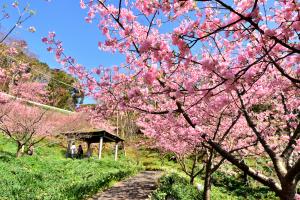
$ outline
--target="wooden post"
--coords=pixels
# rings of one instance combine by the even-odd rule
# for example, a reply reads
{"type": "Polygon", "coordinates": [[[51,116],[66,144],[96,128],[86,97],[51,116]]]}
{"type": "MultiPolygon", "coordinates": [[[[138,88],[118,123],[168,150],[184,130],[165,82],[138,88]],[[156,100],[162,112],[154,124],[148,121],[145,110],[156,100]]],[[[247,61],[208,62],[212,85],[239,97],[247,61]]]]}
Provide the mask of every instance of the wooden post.
{"type": "Polygon", "coordinates": [[[124,140],[122,143],[123,143],[124,156],[126,157],[126,148],[124,140]]]}
{"type": "Polygon", "coordinates": [[[115,157],[115,162],[118,158],[118,143],[116,141],[115,148],[115,154],[114,159],[115,157]]]}
{"type": "Polygon", "coordinates": [[[103,141],[103,137],[100,137],[99,148],[98,156],[99,160],[101,159],[102,155],[103,141]]]}
{"type": "Polygon", "coordinates": [[[68,146],[67,144],[66,158],[68,158],[70,154],[70,149],[72,141],[68,136],[67,140],[68,146]]]}
{"type": "Polygon", "coordinates": [[[119,122],[118,109],[117,112],[117,136],[119,136],[119,122]]]}
{"type": "Polygon", "coordinates": [[[89,142],[87,142],[87,154],[86,154],[88,158],[92,156],[92,154],[91,143],[89,142]]]}

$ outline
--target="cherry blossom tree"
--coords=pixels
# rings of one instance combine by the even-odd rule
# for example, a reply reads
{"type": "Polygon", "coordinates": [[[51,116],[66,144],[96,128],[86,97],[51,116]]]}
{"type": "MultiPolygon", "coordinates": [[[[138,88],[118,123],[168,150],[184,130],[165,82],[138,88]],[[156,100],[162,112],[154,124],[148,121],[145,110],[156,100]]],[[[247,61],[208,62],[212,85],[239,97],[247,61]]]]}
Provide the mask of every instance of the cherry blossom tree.
{"type": "Polygon", "coordinates": [[[71,131],[78,130],[82,128],[90,127],[90,123],[85,121],[82,113],[75,113],[71,114],[59,113],[58,111],[54,111],[34,105],[29,105],[27,101],[17,100],[11,98],[6,95],[1,94],[0,99],[0,131],[7,136],[17,143],[17,147],[16,156],[20,157],[24,148],[33,146],[48,137],[53,137],[67,131],[71,131]]]}
{"type": "MultiPolygon", "coordinates": [[[[21,5],[19,1],[15,1],[10,5],[5,4],[1,5],[0,23],[5,20],[9,20],[12,18],[12,14],[8,12],[8,7],[10,6],[14,8],[16,10],[17,14],[17,19],[11,19],[15,21],[11,24],[13,24],[10,28],[6,33],[0,35],[0,44],[6,41],[9,37],[15,30],[17,28],[22,27],[23,24],[33,16],[35,15],[35,11],[31,9],[29,4],[28,3],[23,7],[22,2],[21,5]]],[[[34,32],[36,31],[35,27],[31,26],[27,28],[29,32],[34,32]]]]}
{"type": "Polygon", "coordinates": [[[47,83],[34,81],[33,78],[33,74],[31,73],[32,67],[30,67],[31,61],[32,60],[26,61],[20,57],[24,52],[27,47],[26,42],[22,41],[17,41],[17,40],[9,44],[0,45],[1,52],[0,55],[0,91],[4,92],[13,96],[41,103],[48,103],[49,95],[47,89],[47,83]]]}
{"type": "MultiPolygon", "coordinates": [[[[193,121],[197,124],[195,128],[191,127],[184,118],[178,113],[170,113],[166,115],[154,115],[144,114],[140,119],[139,126],[143,128],[145,135],[155,140],[156,147],[163,150],[175,153],[184,172],[189,171],[183,161],[188,157],[191,156],[201,161],[204,166],[204,198],[209,200],[210,196],[211,178],[214,172],[218,170],[220,166],[224,163],[225,159],[219,156],[216,151],[207,144],[207,140],[212,140],[217,144],[223,147],[232,154],[237,156],[241,160],[246,158],[247,154],[246,152],[259,153],[250,149],[257,145],[257,138],[251,134],[249,128],[247,128],[246,122],[238,111],[234,112],[234,107],[223,104],[219,104],[218,98],[212,97],[209,102],[205,103],[202,107],[198,107],[196,111],[197,115],[193,116],[193,121]],[[198,152],[198,155],[194,155],[198,152]]],[[[192,183],[194,178],[200,174],[203,170],[199,170],[198,172],[192,170],[187,173],[190,177],[192,183]]]]}
{"type": "Polygon", "coordinates": [[[21,156],[21,150],[27,145],[32,144],[32,145],[37,143],[41,140],[46,136],[50,134],[51,130],[51,126],[49,123],[45,123],[45,117],[46,111],[41,111],[40,109],[31,107],[20,103],[15,101],[8,102],[1,104],[0,129],[3,133],[15,141],[17,145],[17,150],[16,155],[17,157],[21,156]],[[38,134],[39,138],[36,137],[38,134]]]}
{"type": "Polygon", "coordinates": [[[88,94],[94,96],[99,102],[98,111],[112,113],[121,110],[137,110],[145,120],[143,126],[148,128],[147,134],[157,137],[159,142],[171,150],[176,151],[183,149],[187,146],[201,143],[216,152],[255,180],[267,186],[282,199],[294,199],[296,195],[296,188],[299,181],[299,126],[299,101],[300,73],[299,62],[300,58],[299,33],[300,29],[299,16],[299,2],[291,0],[269,1],[265,0],[243,1],[202,0],[144,1],[90,1],[80,1],[81,8],[89,10],[86,20],[89,24],[96,20],[100,30],[105,37],[105,41],[99,41],[99,48],[105,51],[118,52],[124,56],[125,62],[119,66],[112,69],[97,68],[89,72],[73,58],[66,56],[63,52],[62,42],[55,39],[55,32],[42,40],[49,45],[48,51],[54,50],[58,61],[82,81],[82,85],[88,94]],[[271,167],[275,172],[274,176],[265,175],[240,159],[241,153],[249,156],[254,154],[271,161],[271,167]],[[165,144],[183,136],[187,143],[180,144],[175,142],[173,148],[165,144]],[[220,111],[228,106],[230,114],[220,118],[220,111]],[[217,123],[224,120],[225,125],[217,123]],[[237,145],[237,150],[232,148],[237,145]]]}
{"type": "Polygon", "coordinates": [[[1,48],[0,60],[1,68],[0,80],[1,88],[0,88],[2,91],[9,92],[10,88],[11,88],[17,85],[17,84],[20,80],[24,82],[24,81],[29,79],[30,77],[30,73],[28,73],[28,69],[27,64],[17,60],[13,58],[19,53],[19,50],[14,46],[16,45],[8,46],[2,45],[1,48]]]}
{"type": "Polygon", "coordinates": [[[46,88],[47,84],[43,83],[35,82],[24,82],[22,83],[18,83],[18,84],[11,87],[10,92],[13,96],[24,98],[24,99],[36,102],[38,102],[46,104],[48,103],[48,96],[49,96],[46,90],[46,88]]]}
{"type": "MultiPolygon", "coordinates": [[[[9,5],[6,3],[1,4],[0,24],[1,26],[2,21],[8,20],[13,21],[12,24],[13,24],[6,33],[2,33],[3,30],[1,30],[0,37],[1,58],[0,61],[1,65],[0,70],[0,86],[1,86],[0,90],[8,89],[4,87],[12,86],[12,84],[16,85],[16,83],[21,77],[25,78],[29,78],[28,73],[24,73],[29,69],[25,63],[17,62],[13,57],[19,53],[19,48],[24,48],[24,44],[22,41],[14,42],[10,44],[9,38],[17,28],[21,28],[23,24],[35,15],[35,11],[31,9],[29,3],[23,5],[23,3],[18,1],[14,1],[9,5]],[[17,18],[15,20],[12,16],[15,14],[8,12],[11,6],[16,13],[17,18]]],[[[36,32],[35,27],[31,26],[28,29],[29,32],[36,32]]],[[[38,87],[36,83],[33,87],[38,87]]]]}

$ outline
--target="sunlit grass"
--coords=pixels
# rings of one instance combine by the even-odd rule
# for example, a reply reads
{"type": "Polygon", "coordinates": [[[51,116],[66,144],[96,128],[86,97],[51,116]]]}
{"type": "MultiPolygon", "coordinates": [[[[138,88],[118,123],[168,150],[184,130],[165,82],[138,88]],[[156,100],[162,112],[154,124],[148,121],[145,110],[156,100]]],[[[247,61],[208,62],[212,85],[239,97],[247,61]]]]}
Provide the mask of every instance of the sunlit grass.
{"type": "Polygon", "coordinates": [[[105,158],[100,161],[94,158],[78,160],[68,159],[64,158],[64,149],[57,144],[49,142],[44,142],[36,147],[36,155],[32,156],[24,156],[20,158],[15,158],[15,144],[1,136],[0,141],[0,200],[20,199],[24,200],[31,199],[55,199],[59,200],[64,199],[81,199],[109,186],[114,182],[129,176],[137,172],[139,168],[136,163],[127,159],[121,157],[118,161],[114,161],[112,157],[105,158]]]}

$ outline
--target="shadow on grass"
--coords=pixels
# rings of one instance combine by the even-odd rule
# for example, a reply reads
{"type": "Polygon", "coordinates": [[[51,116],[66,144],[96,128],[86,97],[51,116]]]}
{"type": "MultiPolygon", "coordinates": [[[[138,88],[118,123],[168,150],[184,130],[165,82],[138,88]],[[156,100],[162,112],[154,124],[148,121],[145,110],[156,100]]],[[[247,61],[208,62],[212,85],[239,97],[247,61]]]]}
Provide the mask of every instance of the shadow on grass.
{"type": "Polygon", "coordinates": [[[108,187],[110,183],[110,180],[107,178],[105,178],[100,180],[94,181],[88,181],[84,183],[80,183],[75,185],[68,188],[64,191],[65,195],[70,199],[74,199],[79,198],[77,199],[82,199],[88,195],[90,195],[96,193],[99,189],[103,189],[108,187]]]}
{"type": "Polygon", "coordinates": [[[225,192],[229,192],[236,196],[243,197],[246,199],[265,199],[263,198],[272,199],[276,199],[275,194],[271,192],[269,188],[262,186],[252,187],[246,184],[241,180],[240,180],[235,177],[227,175],[224,173],[220,172],[216,172],[215,176],[213,178],[213,185],[220,188],[223,188],[225,192]]]}
{"type": "MultiPolygon", "coordinates": [[[[113,181],[120,181],[127,177],[131,174],[130,172],[120,171],[120,172],[113,174],[115,173],[102,177],[101,179],[93,180],[87,180],[67,188],[64,190],[65,196],[69,199],[83,199],[87,197],[88,196],[95,194],[100,190],[104,190],[104,189],[108,188],[113,181]]],[[[89,174],[88,177],[92,177],[89,174]]]]}
{"type": "Polygon", "coordinates": [[[8,162],[15,158],[17,156],[15,154],[10,152],[4,151],[0,151],[0,161],[4,162],[8,162]]]}
{"type": "Polygon", "coordinates": [[[66,158],[67,154],[67,151],[65,150],[60,150],[60,155],[65,158],[66,158]]]}

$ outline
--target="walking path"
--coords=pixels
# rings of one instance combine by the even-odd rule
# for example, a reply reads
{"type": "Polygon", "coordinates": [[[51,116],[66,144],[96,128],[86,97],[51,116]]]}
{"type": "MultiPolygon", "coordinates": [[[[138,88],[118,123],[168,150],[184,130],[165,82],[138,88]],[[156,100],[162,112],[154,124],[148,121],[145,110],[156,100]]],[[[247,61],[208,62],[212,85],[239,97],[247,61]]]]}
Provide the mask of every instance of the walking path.
{"type": "Polygon", "coordinates": [[[157,183],[158,178],[160,177],[162,172],[156,171],[144,171],[133,177],[118,183],[111,188],[107,190],[102,193],[97,194],[91,198],[88,199],[90,200],[147,200],[152,191],[156,189],[157,183]]]}

